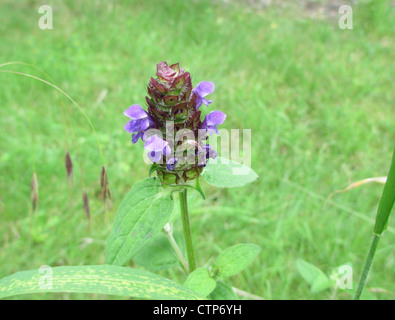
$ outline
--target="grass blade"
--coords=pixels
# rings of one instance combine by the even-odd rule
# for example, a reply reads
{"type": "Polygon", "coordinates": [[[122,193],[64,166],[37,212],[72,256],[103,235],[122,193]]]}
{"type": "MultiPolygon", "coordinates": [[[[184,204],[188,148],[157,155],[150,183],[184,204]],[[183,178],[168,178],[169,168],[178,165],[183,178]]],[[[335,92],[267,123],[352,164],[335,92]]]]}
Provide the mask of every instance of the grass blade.
{"type": "Polygon", "coordinates": [[[353,300],[359,300],[363,290],[371,267],[373,262],[375,253],[380,239],[381,234],[384,232],[387,226],[391,211],[395,201],[395,148],[393,155],[389,173],[387,179],[379,205],[375,224],[374,229],[374,235],[366,261],[364,267],[358,286],[356,293],[353,300]]]}
{"type": "Polygon", "coordinates": [[[383,233],[387,226],[391,211],[395,201],[395,148],[390,169],[381,199],[380,200],[374,229],[374,233],[379,235],[383,233]]]}

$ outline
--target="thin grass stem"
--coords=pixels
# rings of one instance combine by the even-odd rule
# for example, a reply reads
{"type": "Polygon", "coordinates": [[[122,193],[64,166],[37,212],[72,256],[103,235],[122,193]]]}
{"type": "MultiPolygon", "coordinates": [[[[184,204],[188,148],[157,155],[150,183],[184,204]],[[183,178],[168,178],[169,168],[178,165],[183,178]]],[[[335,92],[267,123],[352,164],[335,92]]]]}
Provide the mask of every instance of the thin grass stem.
{"type": "Polygon", "coordinates": [[[366,259],[364,268],[354,297],[354,300],[359,300],[366,283],[367,278],[373,261],[380,237],[378,234],[374,234],[374,235],[370,248],[368,255],[366,259]]]}

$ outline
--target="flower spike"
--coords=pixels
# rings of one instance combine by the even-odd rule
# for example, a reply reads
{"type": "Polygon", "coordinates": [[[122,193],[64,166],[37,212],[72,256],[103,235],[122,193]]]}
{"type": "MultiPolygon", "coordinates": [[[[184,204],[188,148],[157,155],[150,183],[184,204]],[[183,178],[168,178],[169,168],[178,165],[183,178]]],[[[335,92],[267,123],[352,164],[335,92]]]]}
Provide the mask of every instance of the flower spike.
{"type": "Polygon", "coordinates": [[[131,119],[125,126],[125,130],[132,134],[132,143],[136,143],[140,139],[145,142],[144,146],[150,160],[155,163],[155,169],[162,182],[168,184],[183,184],[198,177],[206,164],[208,159],[217,157],[217,152],[209,145],[205,143],[207,137],[198,139],[198,133],[202,130],[209,134],[218,133],[217,126],[225,122],[226,116],[222,111],[213,111],[205,116],[203,123],[199,109],[202,104],[208,106],[213,102],[205,97],[214,92],[214,83],[209,81],[202,81],[193,89],[190,73],[185,71],[178,63],[169,65],[165,62],[159,62],[157,66],[157,70],[155,76],[151,78],[148,84],[146,101],[148,107],[147,111],[137,104],[130,106],[123,114],[131,119]],[[188,135],[186,143],[182,137],[183,133],[188,135]],[[152,136],[150,129],[156,129],[152,136]],[[175,133],[170,137],[168,132],[175,133]],[[178,139],[181,135],[182,140],[178,139]]]}

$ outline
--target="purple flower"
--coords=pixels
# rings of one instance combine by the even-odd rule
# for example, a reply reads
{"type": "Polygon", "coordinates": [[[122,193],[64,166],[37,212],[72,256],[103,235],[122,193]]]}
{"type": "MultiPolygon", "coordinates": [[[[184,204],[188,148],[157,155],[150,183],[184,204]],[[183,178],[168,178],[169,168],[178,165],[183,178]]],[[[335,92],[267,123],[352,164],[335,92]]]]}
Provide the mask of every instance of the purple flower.
{"type": "Polygon", "coordinates": [[[208,160],[210,158],[214,159],[217,158],[218,154],[209,144],[206,145],[202,147],[205,149],[206,153],[206,159],[208,160]]]}
{"type": "Polygon", "coordinates": [[[207,107],[211,102],[212,104],[212,100],[208,100],[204,97],[214,92],[214,82],[205,81],[198,83],[197,87],[192,90],[192,92],[196,93],[197,97],[196,108],[199,109],[203,102],[207,107]]]}
{"type": "Polygon", "coordinates": [[[204,121],[202,122],[201,129],[203,129],[207,130],[210,135],[214,132],[218,134],[218,132],[217,125],[218,125],[222,124],[225,120],[227,115],[220,111],[213,111],[208,114],[205,117],[204,121]]]}
{"type": "Polygon", "coordinates": [[[210,158],[215,159],[218,155],[218,153],[208,144],[207,144],[200,147],[197,155],[198,157],[198,166],[206,166],[207,160],[210,158]]]}
{"type": "Polygon", "coordinates": [[[143,140],[144,131],[155,126],[155,123],[148,113],[139,105],[136,104],[129,107],[123,114],[131,119],[125,126],[124,128],[128,133],[133,133],[132,138],[132,143],[136,143],[140,138],[143,140]]]}
{"type": "Polygon", "coordinates": [[[146,140],[144,148],[148,151],[148,157],[154,162],[159,162],[162,158],[163,155],[168,156],[171,154],[171,149],[168,143],[168,142],[157,136],[151,136],[146,140]]]}
{"type": "Polygon", "coordinates": [[[175,169],[175,166],[178,161],[178,158],[174,157],[172,157],[168,160],[167,161],[167,170],[172,171],[175,169]]]}

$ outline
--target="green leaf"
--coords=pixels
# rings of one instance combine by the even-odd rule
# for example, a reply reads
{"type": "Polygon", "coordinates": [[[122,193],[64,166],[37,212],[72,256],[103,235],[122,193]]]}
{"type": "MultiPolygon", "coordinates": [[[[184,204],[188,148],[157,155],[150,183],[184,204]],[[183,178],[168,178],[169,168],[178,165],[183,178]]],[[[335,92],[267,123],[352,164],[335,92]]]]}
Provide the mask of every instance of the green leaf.
{"type": "Polygon", "coordinates": [[[154,237],[160,233],[164,226],[170,219],[171,213],[173,209],[173,201],[169,193],[163,191],[161,184],[158,178],[147,178],[135,184],[120,205],[115,218],[112,231],[107,241],[106,258],[106,264],[122,265],[126,263],[144,248],[154,237]]]}
{"type": "Polygon", "coordinates": [[[39,269],[35,270],[19,272],[0,280],[0,298],[29,293],[56,292],[89,293],[112,295],[125,296],[147,299],[168,299],[172,300],[191,299],[201,299],[203,298],[186,288],[170,280],[146,271],[123,267],[104,265],[80,266],[56,267],[44,271],[39,269]]]}
{"type": "Polygon", "coordinates": [[[311,292],[316,293],[326,289],[332,286],[332,282],[327,275],[322,272],[319,268],[301,259],[296,261],[296,266],[300,274],[311,287],[311,292]]]}
{"type": "Polygon", "coordinates": [[[216,287],[212,293],[210,294],[209,299],[214,300],[239,300],[239,299],[231,287],[227,285],[222,282],[218,281],[216,287]]]}
{"type": "Polygon", "coordinates": [[[190,273],[189,275],[185,283],[184,282],[184,287],[185,287],[199,294],[200,296],[205,297],[207,296],[215,289],[216,285],[216,281],[212,278],[210,277],[209,272],[207,269],[203,268],[199,268],[190,273]]]}
{"type": "Polygon", "coordinates": [[[250,168],[239,163],[223,158],[218,157],[215,159],[208,161],[207,165],[201,175],[205,179],[207,183],[217,187],[224,188],[240,187],[252,182],[258,178],[258,175],[250,168]]]}
{"type": "Polygon", "coordinates": [[[217,258],[214,264],[215,267],[219,269],[221,276],[227,277],[231,276],[245,269],[252,261],[260,253],[261,249],[258,245],[252,244],[238,244],[224,250],[217,258]]]}
{"type": "Polygon", "coordinates": [[[384,187],[383,193],[381,198],[379,204],[376,220],[374,229],[374,233],[381,235],[385,230],[387,226],[391,211],[395,201],[395,148],[390,169],[385,186],[384,187]]]}
{"type": "Polygon", "coordinates": [[[172,268],[179,266],[178,260],[170,243],[168,238],[164,235],[160,234],[151,242],[139,253],[133,258],[134,262],[143,267],[151,271],[157,271],[164,270],[172,268]]]}

